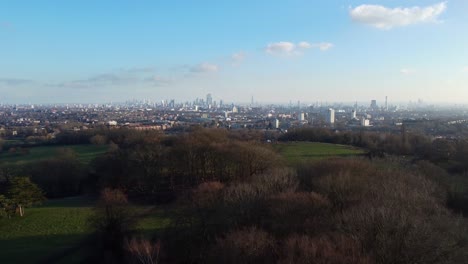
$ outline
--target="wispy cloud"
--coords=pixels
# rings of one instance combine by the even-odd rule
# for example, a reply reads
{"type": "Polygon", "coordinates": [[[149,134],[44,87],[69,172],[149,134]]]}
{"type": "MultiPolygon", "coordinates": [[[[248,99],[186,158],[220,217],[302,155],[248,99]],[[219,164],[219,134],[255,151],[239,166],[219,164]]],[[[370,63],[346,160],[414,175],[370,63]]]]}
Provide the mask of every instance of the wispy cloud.
{"type": "Polygon", "coordinates": [[[163,77],[159,75],[155,75],[148,77],[143,80],[143,81],[152,85],[153,86],[165,86],[172,83],[174,80],[172,79],[163,77]]]}
{"type": "Polygon", "coordinates": [[[297,45],[298,48],[303,49],[307,49],[312,48],[312,45],[310,43],[303,41],[301,43],[300,41],[297,45]]]}
{"type": "Polygon", "coordinates": [[[0,85],[11,86],[17,86],[29,84],[33,83],[33,81],[28,79],[9,78],[8,78],[0,78],[0,85]]]}
{"type": "Polygon", "coordinates": [[[70,81],[53,84],[51,86],[63,87],[64,88],[87,89],[98,88],[110,86],[117,86],[126,85],[138,82],[139,79],[131,75],[124,74],[108,73],[100,74],[89,77],[89,78],[70,81]]]}
{"type": "Polygon", "coordinates": [[[404,75],[410,75],[416,73],[416,70],[415,69],[407,68],[402,68],[401,70],[400,68],[400,73],[404,75]]]}
{"type": "Polygon", "coordinates": [[[323,42],[325,43],[317,43],[312,45],[312,47],[314,47],[318,48],[322,51],[326,51],[334,47],[334,44],[330,43],[329,43],[323,42]]]}
{"type": "Polygon", "coordinates": [[[267,54],[274,55],[282,56],[301,55],[308,49],[314,48],[318,48],[322,51],[326,51],[335,46],[331,43],[321,42],[323,43],[311,43],[304,41],[302,41],[296,44],[292,42],[282,41],[281,42],[269,43],[264,49],[267,54]]]}
{"type": "Polygon", "coordinates": [[[231,59],[232,65],[238,65],[245,60],[246,56],[246,54],[245,53],[241,51],[242,52],[238,52],[231,55],[231,59]]]}
{"type": "Polygon", "coordinates": [[[219,71],[219,66],[215,64],[205,62],[191,67],[190,70],[191,72],[196,73],[206,73],[215,72],[219,71]]]}
{"type": "Polygon", "coordinates": [[[265,47],[265,51],[269,54],[276,55],[292,55],[296,53],[296,46],[294,43],[290,42],[286,42],[282,41],[283,42],[270,43],[265,47]]]}
{"type": "Polygon", "coordinates": [[[438,18],[447,8],[447,2],[442,2],[437,4],[425,7],[416,6],[408,8],[399,7],[395,8],[391,8],[379,5],[361,5],[354,8],[350,9],[350,15],[353,21],[360,23],[369,25],[379,29],[391,29],[395,27],[398,27],[421,23],[430,23],[439,22],[438,18]]]}
{"type": "Polygon", "coordinates": [[[130,68],[123,68],[122,71],[125,72],[132,74],[146,73],[150,73],[155,71],[156,70],[155,67],[134,67],[130,68]]]}

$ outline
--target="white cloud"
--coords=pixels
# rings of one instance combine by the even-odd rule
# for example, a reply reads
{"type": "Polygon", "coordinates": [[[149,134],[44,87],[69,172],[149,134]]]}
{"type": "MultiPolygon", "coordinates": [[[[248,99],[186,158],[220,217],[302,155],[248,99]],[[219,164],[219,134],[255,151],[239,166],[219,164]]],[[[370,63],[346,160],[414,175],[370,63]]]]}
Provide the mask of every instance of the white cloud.
{"type": "Polygon", "coordinates": [[[304,41],[300,42],[299,42],[297,46],[300,48],[304,49],[308,49],[312,47],[313,46],[309,43],[304,41]]]}
{"type": "Polygon", "coordinates": [[[446,2],[442,2],[431,6],[423,7],[416,6],[409,8],[398,7],[396,8],[390,8],[379,5],[361,5],[350,10],[350,15],[353,21],[364,24],[370,25],[379,29],[390,29],[394,27],[411,25],[412,24],[438,22],[438,18],[447,8],[446,2]]]}
{"type": "Polygon", "coordinates": [[[172,79],[166,78],[159,75],[154,75],[149,77],[145,79],[144,80],[144,81],[151,84],[155,86],[164,86],[172,83],[173,81],[172,79]]]}
{"type": "Polygon", "coordinates": [[[296,45],[294,43],[290,42],[279,42],[275,43],[271,43],[266,46],[265,51],[270,54],[281,55],[290,55],[294,54],[296,49],[296,45]]]}
{"type": "Polygon", "coordinates": [[[334,46],[332,43],[325,43],[327,42],[319,43],[311,43],[303,41],[296,44],[295,43],[282,41],[283,42],[272,43],[268,44],[265,48],[265,52],[272,55],[287,56],[298,55],[302,55],[306,49],[317,48],[323,51],[328,50],[334,46]]]}
{"type": "Polygon", "coordinates": [[[197,73],[201,73],[216,72],[219,70],[219,66],[215,64],[207,63],[202,63],[197,65],[196,65],[191,68],[191,72],[197,73]]]}
{"type": "Polygon", "coordinates": [[[332,48],[333,46],[334,48],[334,44],[330,43],[315,43],[317,44],[313,44],[312,47],[317,48],[318,48],[322,51],[326,51],[332,48]]]}
{"type": "Polygon", "coordinates": [[[246,56],[247,55],[243,52],[237,52],[239,53],[235,53],[231,55],[232,64],[234,65],[238,65],[239,64],[243,61],[245,60],[246,56]]]}
{"type": "Polygon", "coordinates": [[[401,74],[406,75],[410,75],[415,73],[416,71],[416,70],[408,68],[402,68],[400,71],[401,74]]]}

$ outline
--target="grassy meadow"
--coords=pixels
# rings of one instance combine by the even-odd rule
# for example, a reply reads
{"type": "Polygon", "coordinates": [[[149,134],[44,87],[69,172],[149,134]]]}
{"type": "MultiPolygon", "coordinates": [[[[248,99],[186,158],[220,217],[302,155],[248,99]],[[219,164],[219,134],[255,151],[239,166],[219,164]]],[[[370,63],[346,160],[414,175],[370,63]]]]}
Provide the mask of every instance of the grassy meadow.
{"type": "MultiPolygon", "coordinates": [[[[0,263],[34,263],[46,260],[52,256],[59,256],[63,252],[71,249],[71,253],[57,259],[62,263],[79,263],[85,253],[80,250],[80,245],[87,236],[91,234],[88,219],[92,214],[95,201],[88,198],[80,197],[74,197],[55,200],[49,200],[41,206],[33,208],[26,208],[24,217],[15,217],[10,219],[0,218],[0,259],[0,263]]],[[[144,215],[138,225],[136,230],[144,234],[151,234],[166,226],[170,223],[170,219],[163,215],[166,215],[164,211],[151,207],[142,207],[138,206],[136,212],[143,212],[144,215]]]]}
{"type": "Polygon", "coordinates": [[[108,146],[88,145],[70,145],[68,146],[48,146],[30,147],[26,147],[22,150],[23,149],[17,149],[16,153],[6,152],[0,153],[0,162],[25,163],[37,161],[52,158],[59,157],[61,149],[70,149],[76,154],[79,161],[83,163],[89,163],[93,159],[98,156],[104,154],[109,148],[108,146]]]}
{"type": "Polygon", "coordinates": [[[318,160],[326,158],[335,157],[344,157],[360,155],[365,153],[364,150],[349,146],[343,145],[323,143],[313,142],[290,142],[286,143],[279,143],[273,146],[286,160],[290,164],[295,164],[312,160],[318,160]]]}

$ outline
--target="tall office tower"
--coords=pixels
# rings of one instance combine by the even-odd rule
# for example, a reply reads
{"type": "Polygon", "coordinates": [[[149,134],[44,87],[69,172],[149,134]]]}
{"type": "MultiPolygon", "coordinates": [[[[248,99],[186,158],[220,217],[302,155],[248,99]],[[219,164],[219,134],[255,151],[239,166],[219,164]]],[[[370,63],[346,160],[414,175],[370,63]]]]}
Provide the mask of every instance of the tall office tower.
{"type": "Polygon", "coordinates": [[[304,113],[300,113],[299,116],[298,120],[300,121],[304,121],[305,119],[305,114],[304,113]]]}
{"type": "Polygon", "coordinates": [[[254,104],[254,97],[252,95],[251,100],[251,106],[255,105],[254,104]]]}
{"type": "Polygon", "coordinates": [[[354,108],[351,113],[351,119],[356,119],[357,118],[356,111],[354,108]]]}
{"type": "Polygon", "coordinates": [[[385,99],[385,111],[388,111],[388,96],[386,96],[385,99]]]}
{"type": "Polygon", "coordinates": [[[375,100],[371,100],[371,103],[370,108],[373,109],[377,109],[377,101],[375,100]]]}
{"type": "Polygon", "coordinates": [[[207,94],[206,98],[206,102],[207,106],[213,105],[212,104],[212,98],[211,94],[207,94]]]}
{"type": "Polygon", "coordinates": [[[335,120],[335,110],[331,108],[329,108],[327,114],[326,120],[328,124],[334,124],[335,120]]]}

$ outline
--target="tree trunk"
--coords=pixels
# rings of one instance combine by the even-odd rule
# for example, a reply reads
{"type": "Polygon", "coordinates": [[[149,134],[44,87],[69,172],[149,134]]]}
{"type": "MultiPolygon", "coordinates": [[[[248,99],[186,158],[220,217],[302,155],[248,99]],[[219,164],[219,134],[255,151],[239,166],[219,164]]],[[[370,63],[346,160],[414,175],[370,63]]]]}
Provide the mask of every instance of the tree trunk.
{"type": "Polygon", "coordinates": [[[24,210],[22,206],[20,204],[19,207],[19,211],[21,218],[24,214],[24,210]]]}

